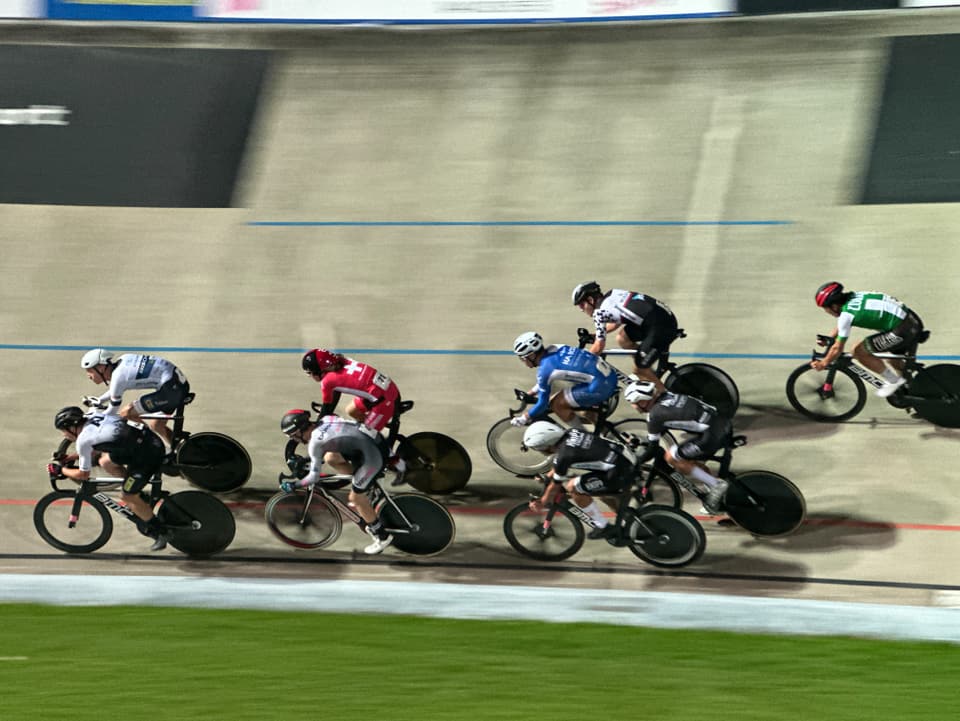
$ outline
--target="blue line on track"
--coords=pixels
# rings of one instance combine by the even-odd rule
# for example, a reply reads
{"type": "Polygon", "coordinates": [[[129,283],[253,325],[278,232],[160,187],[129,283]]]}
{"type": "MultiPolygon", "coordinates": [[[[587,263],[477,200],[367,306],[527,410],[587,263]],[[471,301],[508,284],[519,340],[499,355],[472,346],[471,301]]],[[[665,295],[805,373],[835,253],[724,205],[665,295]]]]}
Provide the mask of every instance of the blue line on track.
{"type": "Polygon", "coordinates": [[[640,226],[778,226],[791,225],[795,221],[785,220],[694,221],[669,220],[657,221],[627,220],[625,221],[249,221],[246,225],[265,227],[452,227],[515,227],[601,227],[640,226]]]}
{"type": "MultiPolygon", "coordinates": [[[[168,353],[172,352],[193,353],[279,354],[300,354],[305,351],[301,348],[233,347],[155,346],[137,346],[133,347],[115,346],[107,348],[116,351],[131,351],[153,353],[168,353]]],[[[463,356],[514,356],[511,350],[431,349],[337,348],[333,351],[348,354],[382,355],[463,356]]],[[[671,353],[671,357],[688,358],[766,360],[809,360],[810,354],[719,353],[687,353],[671,353]]],[[[0,350],[57,351],[87,351],[92,345],[0,344],[0,350]]],[[[919,357],[923,361],[960,361],[960,355],[933,355],[919,357]]]]}

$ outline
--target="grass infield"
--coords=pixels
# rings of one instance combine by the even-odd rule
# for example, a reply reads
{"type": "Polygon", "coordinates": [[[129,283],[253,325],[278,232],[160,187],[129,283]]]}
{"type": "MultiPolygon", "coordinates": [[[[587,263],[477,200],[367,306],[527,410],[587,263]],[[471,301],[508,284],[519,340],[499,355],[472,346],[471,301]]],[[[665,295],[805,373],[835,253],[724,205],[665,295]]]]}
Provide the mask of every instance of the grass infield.
{"type": "Polygon", "coordinates": [[[768,636],[648,629],[591,624],[449,620],[389,616],[121,607],[109,608],[0,605],[0,718],[4,721],[110,721],[120,719],[231,721],[372,719],[378,721],[474,720],[493,719],[712,721],[789,720],[938,721],[956,716],[960,648],[953,644],[889,642],[841,638],[768,636]]]}

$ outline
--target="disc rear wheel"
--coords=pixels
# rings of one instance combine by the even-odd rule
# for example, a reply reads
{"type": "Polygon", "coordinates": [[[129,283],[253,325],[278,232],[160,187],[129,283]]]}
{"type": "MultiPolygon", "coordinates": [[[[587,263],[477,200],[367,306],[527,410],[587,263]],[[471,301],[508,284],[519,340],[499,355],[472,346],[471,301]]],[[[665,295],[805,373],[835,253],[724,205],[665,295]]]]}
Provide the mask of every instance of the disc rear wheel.
{"type": "Polygon", "coordinates": [[[416,489],[426,493],[439,494],[447,494],[462,490],[467,484],[472,474],[472,464],[469,455],[462,445],[452,438],[443,434],[432,432],[420,432],[408,436],[399,444],[398,453],[407,465],[404,480],[416,489]]]}
{"type": "Polygon", "coordinates": [[[209,556],[225,550],[233,540],[236,528],[234,517],[228,508],[217,498],[201,491],[183,491],[171,495],[164,500],[157,513],[160,520],[165,527],[170,545],[188,555],[195,556],[209,556]]]}
{"type": "Polygon", "coordinates": [[[768,471],[748,471],[737,475],[731,481],[723,501],[724,510],[735,523],[751,533],[760,536],[778,536],[793,533],[802,523],[806,513],[805,501],[801,492],[793,483],[784,477],[768,471]]]}

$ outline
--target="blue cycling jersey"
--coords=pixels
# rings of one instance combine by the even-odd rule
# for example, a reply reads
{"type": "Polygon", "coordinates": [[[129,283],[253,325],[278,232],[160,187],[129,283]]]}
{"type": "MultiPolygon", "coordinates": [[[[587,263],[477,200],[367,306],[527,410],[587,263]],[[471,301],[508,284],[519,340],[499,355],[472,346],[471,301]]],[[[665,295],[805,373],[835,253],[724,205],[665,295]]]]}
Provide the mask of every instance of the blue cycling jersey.
{"type": "Polygon", "coordinates": [[[547,411],[550,398],[550,390],[552,382],[561,381],[573,382],[576,387],[597,383],[598,389],[602,388],[601,395],[605,396],[602,400],[616,392],[616,376],[611,366],[602,359],[586,350],[566,345],[548,347],[538,366],[536,392],[538,396],[537,403],[527,412],[532,419],[547,411]]]}

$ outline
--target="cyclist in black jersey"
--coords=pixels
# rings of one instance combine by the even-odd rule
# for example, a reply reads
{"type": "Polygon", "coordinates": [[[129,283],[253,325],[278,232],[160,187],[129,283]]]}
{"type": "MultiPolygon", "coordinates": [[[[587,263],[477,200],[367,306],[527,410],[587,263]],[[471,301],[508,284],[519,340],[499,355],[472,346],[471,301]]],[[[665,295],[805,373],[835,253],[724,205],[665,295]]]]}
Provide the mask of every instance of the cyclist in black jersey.
{"type": "Polygon", "coordinates": [[[634,361],[636,375],[655,384],[660,390],[664,388],[655,368],[668,359],[670,346],[677,336],[678,330],[677,320],[670,308],[664,303],[651,296],[630,290],[614,289],[604,293],[596,280],[577,285],[572,294],[573,304],[593,319],[595,327],[595,340],[589,351],[598,355],[605,349],[607,333],[618,329],[617,342],[621,348],[635,350],[634,361]]]}
{"type": "Polygon", "coordinates": [[[732,436],[732,421],[723,416],[715,408],[694,397],[661,390],[648,381],[636,379],[630,382],[624,389],[624,397],[636,410],[647,413],[648,435],[647,448],[638,463],[644,463],[654,457],[659,449],[659,443],[664,430],[679,430],[688,434],[681,443],[665,450],[665,460],[680,472],[706,485],[709,489],[703,506],[709,513],[716,513],[728,487],[728,482],[711,474],[703,462],[725,446],[732,436]]]}
{"type": "Polygon", "coordinates": [[[633,479],[637,461],[634,453],[627,447],[580,428],[565,429],[549,421],[537,421],[524,432],[523,443],[528,448],[555,455],[547,475],[548,482],[541,498],[530,502],[531,511],[539,511],[552,499],[562,483],[576,504],[589,515],[595,526],[588,534],[588,538],[595,540],[607,537],[612,530],[603,512],[591,496],[602,495],[618,495],[633,479]],[[583,475],[570,476],[571,469],[587,471],[583,475]]]}

